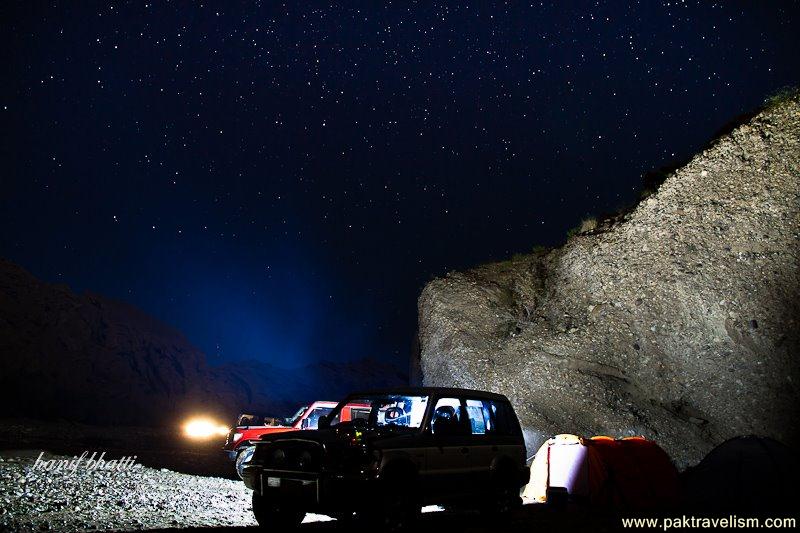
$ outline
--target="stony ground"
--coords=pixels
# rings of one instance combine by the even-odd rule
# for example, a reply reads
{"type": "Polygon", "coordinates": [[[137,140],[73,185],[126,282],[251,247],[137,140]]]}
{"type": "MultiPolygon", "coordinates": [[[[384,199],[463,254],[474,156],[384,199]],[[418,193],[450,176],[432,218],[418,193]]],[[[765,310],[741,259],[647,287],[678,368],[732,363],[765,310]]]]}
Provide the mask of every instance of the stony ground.
{"type": "MultiPolygon", "coordinates": [[[[0,532],[9,531],[148,531],[152,533],[180,530],[207,533],[237,533],[259,530],[252,515],[249,492],[241,481],[178,472],[164,468],[142,466],[112,473],[78,468],[75,472],[42,470],[33,466],[41,453],[38,449],[0,450],[0,532]]],[[[576,506],[558,507],[530,504],[524,506],[515,516],[504,522],[489,522],[475,512],[450,512],[434,507],[424,508],[421,521],[414,528],[415,533],[440,533],[444,531],[458,531],[464,533],[518,533],[534,531],[621,531],[620,517],[599,510],[576,506]]],[[[309,514],[300,529],[301,533],[371,531],[360,523],[339,522],[322,515],[309,514]]],[[[43,460],[71,459],[75,456],[44,453],[43,460]]],[[[164,456],[166,461],[175,461],[172,453],[164,456]]],[[[106,454],[107,460],[120,457],[106,454]]]]}
{"type": "MultiPolygon", "coordinates": [[[[0,531],[147,531],[151,532],[180,530],[233,533],[258,529],[251,512],[250,493],[241,481],[185,474],[168,470],[141,466],[113,474],[77,469],[75,473],[34,470],[33,465],[40,451],[28,450],[0,451],[0,531]]],[[[584,510],[557,511],[542,505],[528,505],[511,520],[503,523],[486,523],[474,513],[449,513],[437,508],[426,508],[420,522],[415,529],[416,533],[450,531],[470,533],[522,532],[551,529],[609,531],[615,529],[615,521],[606,516],[595,516],[584,510]]],[[[338,522],[322,515],[308,514],[300,531],[323,532],[352,531],[354,524],[338,522]]],[[[72,459],[68,456],[45,454],[44,459],[72,459]]]]}
{"type": "MultiPolygon", "coordinates": [[[[40,531],[129,530],[161,528],[255,526],[250,504],[250,493],[241,481],[183,474],[164,469],[158,469],[141,466],[115,472],[108,472],[78,468],[74,473],[63,470],[50,472],[33,468],[38,453],[32,452],[4,452],[0,458],[0,530],[21,531],[40,531]]],[[[65,456],[53,456],[48,454],[42,458],[50,459],[69,458],[65,456]]]]}

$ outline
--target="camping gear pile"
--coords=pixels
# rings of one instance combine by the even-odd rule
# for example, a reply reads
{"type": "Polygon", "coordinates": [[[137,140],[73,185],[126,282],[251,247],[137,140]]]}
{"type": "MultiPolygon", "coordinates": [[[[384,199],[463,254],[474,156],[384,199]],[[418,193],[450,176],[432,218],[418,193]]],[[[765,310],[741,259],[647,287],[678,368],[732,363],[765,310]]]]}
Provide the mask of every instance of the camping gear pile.
{"type": "Polygon", "coordinates": [[[660,511],[680,508],[685,511],[718,513],[737,512],[776,512],[793,510],[800,499],[800,487],[796,481],[800,475],[800,461],[795,450],[771,438],[754,436],[735,437],[718,445],[698,464],[679,475],[666,452],[654,442],[643,437],[627,437],[619,439],[603,436],[585,438],[567,433],[548,439],[539,449],[530,467],[530,483],[524,488],[523,497],[532,501],[555,504],[570,501],[608,509],[631,511],[660,511]]]}
{"type": "Polygon", "coordinates": [[[603,436],[587,438],[563,434],[549,439],[540,447],[531,466],[531,479],[523,494],[525,498],[536,501],[556,503],[567,499],[592,505],[630,510],[647,510],[671,508],[679,504],[679,486],[678,473],[667,454],[654,442],[641,437],[627,437],[619,439],[603,436]]]}

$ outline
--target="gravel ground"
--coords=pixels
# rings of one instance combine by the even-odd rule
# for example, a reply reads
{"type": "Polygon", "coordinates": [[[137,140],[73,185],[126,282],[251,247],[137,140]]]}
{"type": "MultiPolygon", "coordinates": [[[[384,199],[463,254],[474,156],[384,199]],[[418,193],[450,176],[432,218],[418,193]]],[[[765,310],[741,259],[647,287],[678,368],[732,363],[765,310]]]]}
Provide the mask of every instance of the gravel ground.
{"type": "MultiPolygon", "coordinates": [[[[146,530],[156,533],[179,529],[207,533],[239,533],[255,529],[257,525],[252,514],[249,491],[241,481],[179,473],[163,468],[152,468],[138,464],[134,468],[113,472],[77,468],[74,473],[66,470],[46,471],[34,466],[40,450],[0,450],[0,531],[60,531],[68,532],[91,531],[125,531],[146,530]]],[[[434,512],[437,508],[429,507],[415,530],[419,533],[438,533],[442,531],[460,531],[466,533],[486,533],[561,530],[592,530],[599,532],[614,530],[607,518],[587,514],[586,510],[559,511],[542,505],[527,505],[510,523],[498,524],[482,522],[475,513],[434,512]]],[[[300,531],[326,533],[354,530],[351,524],[337,522],[323,515],[308,514],[300,531]]],[[[44,453],[43,460],[72,460],[73,456],[44,453]]],[[[106,459],[118,459],[119,455],[107,455],[106,459]]]]}
{"type": "MultiPolygon", "coordinates": [[[[138,465],[127,470],[112,472],[78,468],[74,473],[67,471],[46,471],[33,468],[39,452],[28,451],[21,453],[4,452],[0,459],[0,530],[21,531],[42,531],[129,530],[162,528],[251,526],[256,524],[251,511],[250,492],[241,481],[176,473],[165,469],[155,469],[138,465]]],[[[46,455],[42,459],[72,459],[72,457],[46,455]]]]}

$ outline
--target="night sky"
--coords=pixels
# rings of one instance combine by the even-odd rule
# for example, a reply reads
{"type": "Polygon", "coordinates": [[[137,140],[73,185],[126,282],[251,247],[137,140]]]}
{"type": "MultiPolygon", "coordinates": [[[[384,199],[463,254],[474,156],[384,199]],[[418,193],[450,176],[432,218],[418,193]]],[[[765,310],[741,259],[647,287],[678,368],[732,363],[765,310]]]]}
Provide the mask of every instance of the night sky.
{"type": "Polygon", "coordinates": [[[567,230],[588,215],[612,211],[638,199],[642,173],[691,155],[728,121],[762,103],[767,95],[800,79],[799,4],[762,2],[525,3],[346,3],[335,5],[306,2],[37,2],[27,0],[0,5],[1,75],[0,256],[22,265],[38,277],[129,302],[183,331],[214,363],[252,357],[283,366],[370,356],[406,365],[416,328],[416,298],[425,282],[444,273],[563,242],[567,230]]]}

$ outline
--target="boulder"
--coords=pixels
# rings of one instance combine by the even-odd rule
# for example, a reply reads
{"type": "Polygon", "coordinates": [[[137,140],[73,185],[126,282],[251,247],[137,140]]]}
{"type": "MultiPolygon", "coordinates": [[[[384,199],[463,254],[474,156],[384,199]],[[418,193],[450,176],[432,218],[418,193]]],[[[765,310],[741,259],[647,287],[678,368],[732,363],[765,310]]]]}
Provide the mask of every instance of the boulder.
{"type": "Polygon", "coordinates": [[[449,274],[426,285],[419,298],[419,364],[425,385],[472,387],[508,394],[518,412],[532,453],[548,437],[559,433],[623,435],[642,435],[661,444],[681,467],[698,462],[712,447],[736,435],[759,434],[792,444],[798,432],[798,366],[800,286],[800,98],[797,92],[770,104],[745,123],[716,140],[684,166],[669,175],[659,189],[626,214],[585,228],[561,247],[449,274]]]}

